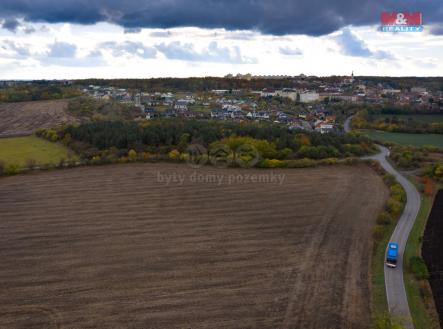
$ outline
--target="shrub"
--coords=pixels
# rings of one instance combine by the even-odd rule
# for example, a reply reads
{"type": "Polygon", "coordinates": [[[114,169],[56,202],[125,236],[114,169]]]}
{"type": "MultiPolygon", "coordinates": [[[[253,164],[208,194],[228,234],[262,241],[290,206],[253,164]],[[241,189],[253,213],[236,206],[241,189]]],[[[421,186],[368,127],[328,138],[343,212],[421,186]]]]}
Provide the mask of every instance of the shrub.
{"type": "Polygon", "coordinates": [[[436,165],[436,166],[434,170],[434,175],[438,178],[443,178],[443,164],[440,164],[436,165]]]}
{"type": "Polygon", "coordinates": [[[357,158],[353,157],[348,157],[344,159],[344,163],[347,165],[354,165],[360,162],[361,162],[361,160],[357,158]]]}
{"type": "Polygon", "coordinates": [[[384,226],[380,225],[376,225],[373,229],[373,237],[376,242],[381,241],[383,238],[385,233],[385,229],[384,226]]]}
{"type": "Polygon", "coordinates": [[[102,158],[99,156],[94,156],[91,161],[91,164],[96,165],[98,165],[102,163],[102,158]]]}
{"type": "Polygon", "coordinates": [[[140,155],[140,160],[146,162],[150,160],[151,156],[148,152],[142,152],[140,155]]]}
{"type": "Polygon", "coordinates": [[[0,176],[1,176],[3,175],[5,170],[5,166],[4,162],[0,161],[0,176]]]}
{"type": "Polygon", "coordinates": [[[287,162],[282,160],[272,159],[265,159],[260,163],[260,167],[265,168],[278,168],[287,167],[287,162]]]}
{"type": "Polygon", "coordinates": [[[20,171],[20,167],[18,165],[14,164],[10,164],[6,166],[4,172],[5,175],[15,175],[19,173],[20,171]]]}
{"type": "Polygon", "coordinates": [[[118,163],[125,164],[123,163],[127,163],[129,162],[129,158],[127,157],[121,157],[118,159],[118,163]]]}
{"type": "Polygon", "coordinates": [[[416,256],[412,256],[414,257],[411,257],[409,263],[409,267],[411,271],[418,280],[424,280],[429,278],[429,274],[428,270],[424,261],[421,257],[416,256]]]}
{"type": "Polygon", "coordinates": [[[50,141],[55,142],[59,139],[59,137],[56,130],[52,129],[39,129],[36,133],[37,136],[44,138],[50,141]]]}
{"type": "Polygon", "coordinates": [[[386,209],[389,213],[393,215],[397,215],[401,212],[402,208],[402,203],[397,200],[391,197],[390,197],[386,203],[386,209]]]}
{"type": "Polygon", "coordinates": [[[405,202],[406,200],[406,196],[404,191],[400,184],[396,183],[390,187],[390,194],[392,198],[400,202],[405,202]]]}
{"type": "Polygon", "coordinates": [[[377,222],[378,225],[389,225],[393,222],[393,218],[388,212],[384,211],[378,216],[376,223],[377,222]]]}
{"type": "Polygon", "coordinates": [[[132,161],[132,162],[137,160],[137,152],[135,150],[131,149],[128,153],[128,160],[131,161],[132,161]]]}
{"type": "Polygon", "coordinates": [[[278,153],[277,158],[282,160],[289,159],[293,153],[292,149],[288,148],[284,148],[284,149],[278,151],[278,153]]]}
{"type": "Polygon", "coordinates": [[[116,154],[111,153],[107,155],[106,156],[104,160],[106,163],[117,163],[119,158],[118,157],[116,154]]]}
{"type": "Polygon", "coordinates": [[[396,182],[395,176],[394,176],[390,174],[385,174],[383,177],[383,179],[386,185],[390,186],[389,187],[395,184],[396,182]]]}
{"type": "Polygon", "coordinates": [[[181,155],[179,151],[175,149],[171,151],[168,154],[169,159],[173,160],[175,161],[180,159],[181,155]]]}
{"type": "Polygon", "coordinates": [[[180,160],[185,161],[189,161],[190,157],[189,153],[182,153],[180,156],[180,160]]]}
{"type": "Polygon", "coordinates": [[[320,160],[320,164],[327,165],[334,165],[338,163],[338,159],[336,158],[327,158],[320,160]]]}
{"type": "Polygon", "coordinates": [[[71,143],[72,139],[71,135],[69,133],[65,134],[65,135],[62,140],[63,145],[67,146],[71,143]]]}

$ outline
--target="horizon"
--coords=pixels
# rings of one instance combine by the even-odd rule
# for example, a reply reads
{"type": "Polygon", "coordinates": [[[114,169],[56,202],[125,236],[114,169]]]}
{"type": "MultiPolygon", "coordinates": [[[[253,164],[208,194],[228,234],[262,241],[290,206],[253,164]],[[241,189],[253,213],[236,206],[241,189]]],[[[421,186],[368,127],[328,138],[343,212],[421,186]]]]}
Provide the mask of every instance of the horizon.
{"type": "MultiPolygon", "coordinates": [[[[74,79],[67,78],[53,79],[0,79],[3,82],[36,82],[67,81],[76,81],[99,80],[109,81],[116,80],[149,80],[172,79],[215,79],[248,80],[244,78],[239,78],[234,75],[233,77],[229,77],[225,76],[190,76],[182,77],[166,76],[156,77],[134,78],[109,78],[93,77],[74,79]]],[[[289,75],[285,76],[281,75],[272,75],[272,74],[256,76],[252,76],[249,80],[275,80],[282,79],[280,80],[299,78],[304,75],[304,78],[316,78],[320,79],[327,78],[335,78],[333,77],[342,78],[349,77],[352,75],[326,75],[328,76],[306,75],[302,73],[297,75],[289,75]]],[[[399,76],[377,75],[354,75],[354,78],[358,79],[375,78],[404,79],[436,79],[443,78],[443,74],[434,76],[399,76]]]]}

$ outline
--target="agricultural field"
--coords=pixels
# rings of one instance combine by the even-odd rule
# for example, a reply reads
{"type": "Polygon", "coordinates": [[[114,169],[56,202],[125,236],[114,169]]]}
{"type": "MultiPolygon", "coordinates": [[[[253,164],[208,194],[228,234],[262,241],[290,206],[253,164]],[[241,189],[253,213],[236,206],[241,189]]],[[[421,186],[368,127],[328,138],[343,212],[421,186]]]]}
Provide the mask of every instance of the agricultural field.
{"type": "Polygon", "coordinates": [[[0,104],[0,137],[9,136],[14,136],[29,135],[31,134],[40,128],[53,128],[68,123],[76,123],[78,119],[67,113],[68,101],[66,100],[54,100],[52,101],[38,101],[30,102],[8,103],[0,104]]]}
{"type": "Polygon", "coordinates": [[[389,114],[378,114],[372,116],[375,120],[389,118],[394,118],[394,117],[400,120],[409,121],[407,120],[412,120],[425,123],[443,123],[443,114],[439,115],[439,114],[389,114]]]}
{"type": "Polygon", "coordinates": [[[397,133],[381,131],[366,131],[363,133],[373,140],[379,140],[381,141],[395,143],[406,146],[413,146],[418,147],[430,145],[438,147],[443,148],[443,135],[437,134],[419,134],[397,133]]]}
{"type": "Polygon", "coordinates": [[[342,328],[367,329],[370,322],[370,281],[369,274],[372,249],[372,226],[388,195],[387,189],[379,176],[366,166],[342,166],[295,170],[223,169],[208,167],[197,169],[175,164],[130,164],[79,168],[0,178],[0,249],[2,253],[0,304],[0,328],[280,328],[342,328]]]}
{"type": "Polygon", "coordinates": [[[60,144],[50,142],[35,136],[29,136],[25,137],[0,138],[0,161],[6,165],[12,164],[25,168],[29,160],[33,160],[37,165],[54,164],[58,164],[61,160],[74,159],[76,158],[75,154],[60,144]]]}

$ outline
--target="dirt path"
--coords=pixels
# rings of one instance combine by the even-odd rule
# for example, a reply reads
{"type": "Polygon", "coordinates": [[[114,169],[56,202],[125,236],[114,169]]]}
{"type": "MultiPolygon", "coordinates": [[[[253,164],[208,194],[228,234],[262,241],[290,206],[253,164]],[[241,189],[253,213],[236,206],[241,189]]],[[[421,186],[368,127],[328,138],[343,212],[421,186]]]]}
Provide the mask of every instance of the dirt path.
{"type": "Polygon", "coordinates": [[[334,167],[315,169],[267,171],[261,170],[216,170],[208,167],[195,171],[185,166],[137,164],[73,169],[0,179],[0,255],[2,262],[0,269],[0,327],[15,328],[251,328],[368,328],[370,313],[368,272],[372,247],[370,233],[377,214],[388,194],[381,179],[366,167],[334,167]],[[263,182],[263,175],[284,175],[284,181],[263,182]],[[220,181],[194,183],[193,178],[221,177],[220,181]],[[166,184],[166,177],[176,177],[176,183],[166,184]]]}

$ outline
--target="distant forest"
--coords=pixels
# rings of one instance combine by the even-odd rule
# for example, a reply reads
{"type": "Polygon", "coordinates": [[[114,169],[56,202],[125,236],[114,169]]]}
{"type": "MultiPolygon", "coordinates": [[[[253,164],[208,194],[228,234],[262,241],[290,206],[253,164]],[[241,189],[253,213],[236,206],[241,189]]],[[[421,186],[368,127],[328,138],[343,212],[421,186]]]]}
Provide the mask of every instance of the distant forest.
{"type": "MultiPolygon", "coordinates": [[[[132,90],[155,91],[164,92],[168,91],[177,92],[205,92],[218,89],[227,90],[262,90],[266,88],[277,89],[287,88],[314,89],[323,83],[341,82],[344,78],[340,76],[332,76],[330,77],[291,77],[272,79],[259,78],[248,80],[244,79],[211,77],[199,78],[163,78],[141,79],[97,79],[73,80],[71,85],[67,85],[65,81],[50,81],[40,80],[29,82],[20,82],[16,85],[0,87],[0,102],[15,102],[71,98],[81,95],[79,87],[90,85],[110,86],[132,90]]],[[[380,83],[386,88],[407,89],[418,86],[426,88],[431,91],[443,91],[443,78],[437,77],[420,78],[416,77],[404,77],[400,78],[388,77],[356,77],[357,81],[364,83],[370,86],[375,86],[380,83]]]]}
{"type": "MultiPolygon", "coordinates": [[[[331,82],[340,82],[344,77],[336,76],[331,77],[299,77],[275,79],[256,79],[248,80],[244,79],[208,77],[204,78],[167,78],[145,79],[115,79],[109,80],[99,79],[77,80],[76,83],[83,85],[90,85],[113,86],[121,88],[140,90],[167,91],[187,91],[191,92],[202,91],[207,91],[219,89],[228,90],[236,89],[249,90],[261,90],[265,88],[272,88],[276,89],[287,88],[314,87],[316,81],[331,82]]],[[[418,86],[437,91],[443,91],[443,78],[437,77],[424,78],[410,77],[395,78],[389,77],[356,77],[356,79],[364,81],[369,85],[375,85],[381,83],[395,89],[405,89],[418,86]]]]}
{"type": "Polygon", "coordinates": [[[81,92],[77,89],[79,88],[63,86],[52,83],[51,84],[47,83],[36,82],[31,84],[22,84],[15,86],[0,88],[0,103],[3,102],[7,103],[10,102],[38,101],[43,100],[49,100],[69,98],[75,97],[81,95],[81,92]]]}

